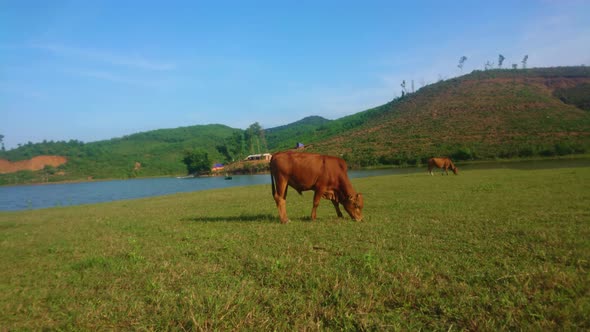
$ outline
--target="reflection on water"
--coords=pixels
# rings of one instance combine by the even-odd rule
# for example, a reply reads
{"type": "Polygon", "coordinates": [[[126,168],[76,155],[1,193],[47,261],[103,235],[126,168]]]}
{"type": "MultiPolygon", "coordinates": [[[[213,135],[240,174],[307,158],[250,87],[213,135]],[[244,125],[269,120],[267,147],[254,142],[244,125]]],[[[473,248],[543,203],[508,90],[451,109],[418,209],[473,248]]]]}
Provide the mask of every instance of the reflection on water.
{"type": "MultiPolygon", "coordinates": [[[[226,180],[222,177],[192,178],[187,179],[167,178],[157,178],[57,184],[43,185],[5,186],[0,188],[0,211],[35,209],[59,206],[77,205],[155,196],[220,188],[261,184],[270,184],[270,177],[267,173],[260,175],[239,175],[233,176],[232,180],[226,180]]],[[[590,158],[581,158],[580,159],[507,162],[458,164],[461,172],[470,170],[506,168],[513,169],[544,169],[570,167],[590,167],[590,158]]],[[[352,170],[348,172],[351,178],[357,178],[397,174],[406,174],[422,172],[426,173],[426,167],[415,167],[411,168],[394,168],[367,170],[352,170]]]]}

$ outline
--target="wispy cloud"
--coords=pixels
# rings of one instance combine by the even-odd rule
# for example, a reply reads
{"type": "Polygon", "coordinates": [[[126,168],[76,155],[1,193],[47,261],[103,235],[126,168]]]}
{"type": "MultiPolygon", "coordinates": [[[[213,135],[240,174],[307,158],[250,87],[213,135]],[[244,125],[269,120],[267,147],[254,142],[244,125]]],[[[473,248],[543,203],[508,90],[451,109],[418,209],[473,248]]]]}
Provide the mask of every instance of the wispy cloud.
{"type": "Polygon", "coordinates": [[[56,55],[67,57],[76,57],[99,62],[106,63],[113,65],[129,67],[140,69],[156,71],[167,71],[175,69],[176,65],[173,63],[148,59],[138,55],[121,54],[102,50],[68,46],[66,45],[54,43],[34,43],[29,45],[29,47],[50,52],[56,55]]]}

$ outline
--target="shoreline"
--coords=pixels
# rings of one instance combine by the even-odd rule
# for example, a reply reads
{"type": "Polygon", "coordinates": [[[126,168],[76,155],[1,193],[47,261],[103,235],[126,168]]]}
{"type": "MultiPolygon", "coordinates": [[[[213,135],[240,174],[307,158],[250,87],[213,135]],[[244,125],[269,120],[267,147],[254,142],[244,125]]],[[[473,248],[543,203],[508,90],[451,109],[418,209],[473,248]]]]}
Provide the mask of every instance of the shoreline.
{"type": "MultiPolygon", "coordinates": [[[[471,165],[481,165],[499,163],[510,163],[529,162],[560,161],[575,160],[590,159],[590,154],[578,154],[574,155],[545,157],[520,158],[479,160],[456,161],[455,164],[460,166],[471,165]]],[[[0,184],[0,188],[5,187],[28,186],[85,183],[113,181],[119,181],[132,180],[180,177],[185,177],[188,175],[160,175],[156,176],[149,176],[129,178],[123,178],[87,179],[83,179],[46,182],[19,183],[13,184],[0,184]]],[[[425,166],[425,164],[420,163],[415,165],[381,165],[358,168],[349,168],[349,170],[368,170],[391,169],[420,168],[425,166]]],[[[257,172],[233,172],[229,171],[227,174],[218,172],[207,175],[194,176],[189,178],[197,178],[218,177],[225,176],[248,175],[269,174],[269,171],[257,172]]]]}

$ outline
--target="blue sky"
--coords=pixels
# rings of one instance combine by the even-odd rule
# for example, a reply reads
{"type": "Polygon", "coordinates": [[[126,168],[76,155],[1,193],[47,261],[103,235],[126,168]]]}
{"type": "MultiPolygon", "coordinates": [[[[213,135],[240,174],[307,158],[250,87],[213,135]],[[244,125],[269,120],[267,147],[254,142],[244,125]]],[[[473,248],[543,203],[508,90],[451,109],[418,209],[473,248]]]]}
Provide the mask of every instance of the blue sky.
{"type": "Polygon", "coordinates": [[[112,138],[147,130],[216,123],[244,129],[256,121],[266,128],[287,124],[311,115],[334,119],[380,105],[401,94],[400,82],[414,80],[415,88],[459,75],[458,60],[463,55],[468,57],[462,73],[483,68],[486,61],[497,63],[498,53],[506,56],[505,67],[521,62],[524,55],[529,54],[528,67],[590,65],[590,1],[577,0],[533,1],[296,1],[53,1],[0,0],[0,129],[7,150],[28,142],[77,139],[87,142],[112,138]]]}

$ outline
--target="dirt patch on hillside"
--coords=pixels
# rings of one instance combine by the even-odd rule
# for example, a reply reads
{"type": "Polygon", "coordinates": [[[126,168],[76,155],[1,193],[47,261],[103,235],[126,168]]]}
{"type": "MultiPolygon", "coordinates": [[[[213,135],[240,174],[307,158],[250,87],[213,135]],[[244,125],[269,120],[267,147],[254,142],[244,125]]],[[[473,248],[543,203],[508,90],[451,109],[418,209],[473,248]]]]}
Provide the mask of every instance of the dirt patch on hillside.
{"type": "Polygon", "coordinates": [[[4,159],[0,159],[0,174],[11,173],[19,171],[27,170],[34,171],[42,170],[46,166],[50,166],[57,167],[67,162],[67,158],[60,156],[38,156],[29,160],[25,160],[21,161],[13,162],[4,159]]]}

